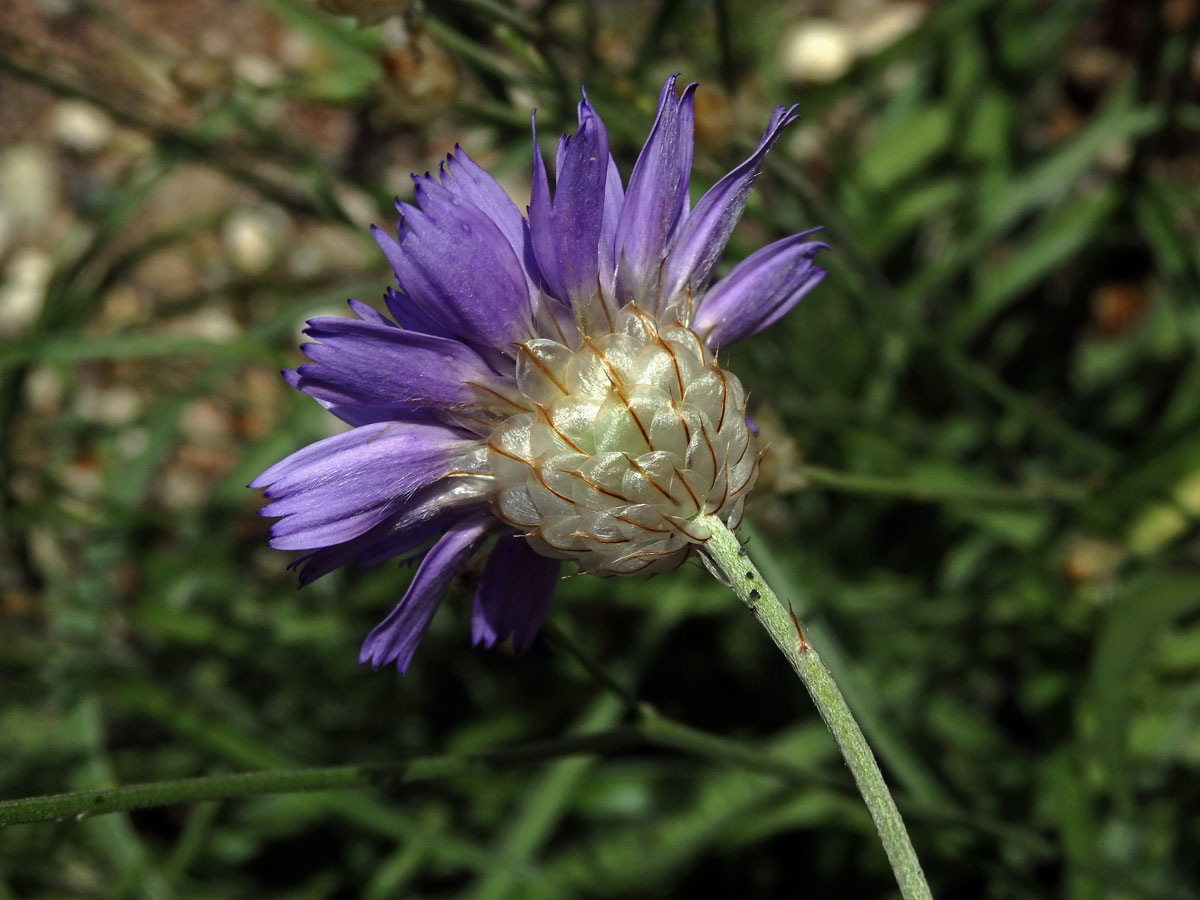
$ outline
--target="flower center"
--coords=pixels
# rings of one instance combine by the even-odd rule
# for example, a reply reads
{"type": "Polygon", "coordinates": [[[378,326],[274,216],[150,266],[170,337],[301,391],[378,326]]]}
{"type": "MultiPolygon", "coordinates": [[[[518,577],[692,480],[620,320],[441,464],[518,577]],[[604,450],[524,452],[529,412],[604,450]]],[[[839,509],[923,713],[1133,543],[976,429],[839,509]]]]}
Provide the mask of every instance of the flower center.
{"type": "Polygon", "coordinates": [[[745,418],[745,392],[736,377],[718,366],[713,356],[694,333],[678,323],[665,325],[632,305],[619,311],[610,333],[595,338],[583,337],[576,348],[542,337],[520,345],[516,374],[519,404],[525,411],[506,416],[487,439],[487,458],[496,486],[494,501],[499,517],[527,533],[535,548],[546,555],[575,560],[586,570],[605,575],[671,569],[683,562],[695,544],[710,536],[696,517],[714,513],[736,528],[746,495],[758,476],[758,452],[745,418]]]}

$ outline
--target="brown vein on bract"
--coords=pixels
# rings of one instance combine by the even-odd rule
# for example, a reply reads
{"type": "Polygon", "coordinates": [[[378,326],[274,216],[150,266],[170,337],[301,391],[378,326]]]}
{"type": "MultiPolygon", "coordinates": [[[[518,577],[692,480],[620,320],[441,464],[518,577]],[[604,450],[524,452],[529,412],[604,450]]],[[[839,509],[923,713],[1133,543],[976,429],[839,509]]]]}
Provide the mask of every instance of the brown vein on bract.
{"type": "Polygon", "coordinates": [[[494,389],[475,381],[467,381],[465,384],[478,390],[490,394],[509,406],[514,409],[520,411],[528,411],[529,407],[519,404],[507,396],[494,389]]]}
{"type": "Polygon", "coordinates": [[[622,515],[610,514],[612,518],[618,521],[624,522],[633,526],[652,533],[665,534],[671,533],[668,529],[658,529],[638,522],[622,515]]]}
{"type": "Polygon", "coordinates": [[[731,464],[736,467],[741,462],[750,446],[751,441],[750,440],[747,431],[747,437],[743,444],[743,448],[737,459],[731,464]]]}
{"type": "Polygon", "coordinates": [[[613,565],[606,567],[615,574],[628,575],[636,574],[654,563],[654,559],[645,559],[645,555],[638,555],[630,554],[613,560],[613,565]],[[640,563],[637,568],[626,571],[617,572],[614,566],[617,564],[628,560],[636,560],[640,563]]]}
{"type": "Polygon", "coordinates": [[[697,510],[702,511],[703,507],[700,503],[684,477],[677,467],[672,464],[672,469],[679,481],[683,486],[685,490],[688,494],[697,510]]]}
{"type": "Polygon", "coordinates": [[[628,308],[638,319],[645,329],[648,335],[657,335],[658,331],[658,325],[656,319],[638,306],[634,304],[630,304],[628,308]]]}
{"type": "Polygon", "coordinates": [[[550,428],[559,438],[576,452],[582,455],[589,455],[567,436],[554,422],[547,409],[542,404],[535,404],[538,412],[550,428]]]}
{"type": "Polygon", "coordinates": [[[687,326],[682,326],[684,333],[694,341],[696,345],[696,354],[704,364],[708,364],[712,356],[711,352],[707,350],[699,335],[687,326]]]}
{"type": "Polygon", "coordinates": [[[531,468],[535,478],[541,486],[571,506],[575,505],[574,500],[562,494],[550,486],[545,480],[538,466],[531,464],[531,468]]]}
{"type": "Polygon", "coordinates": [[[535,366],[565,395],[569,395],[569,391],[560,382],[555,376],[548,366],[537,357],[524,343],[517,346],[535,366]]]}
{"type": "Polygon", "coordinates": [[[730,497],[735,496],[754,482],[754,476],[758,469],[757,460],[752,468],[751,467],[750,473],[738,487],[728,494],[730,497]]]}
{"type": "Polygon", "coordinates": [[[610,382],[613,387],[617,387],[624,386],[624,381],[616,370],[607,359],[605,354],[599,347],[590,337],[585,335],[581,340],[582,344],[592,351],[606,369],[610,382]]]}
{"type": "Polygon", "coordinates": [[[723,370],[718,366],[714,366],[714,370],[720,379],[722,388],[720,421],[716,424],[716,431],[721,431],[726,413],[726,403],[728,387],[726,377],[723,370]]]}
{"type": "MultiPolygon", "coordinates": [[[[696,542],[696,538],[684,528],[674,522],[669,517],[664,517],[665,520],[670,526],[674,533],[681,535],[689,542],[696,542]]],[[[676,552],[672,550],[668,552],[676,552]]]]}
{"type": "Polygon", "coordinates": [[[581,552],[580,548],[571,547],[565,548],[557,545],[547,539],[545,535],[541,534],[536,535],[536,537],[552,549],[561,553],[574,555],[581,552]]]}
{"type": "Polygon", "coordinates": [[[653,311],[656,317],[659,313],[661,304],[663,300],[663,289],[665,274],[666,257],[664,256],[659,265],[656,280],[653,311]]]}
{"type": "Polygon", "coordinates": [[[666,498],[670,500],[675,506],[679,506],[679,502],[666,490],[660,485],[628,454],[624,453],[625,458],[631,467],[666,498]]]}
{"type": "Polygon", "coordinates": [[[637,426],[647,448],[653,450],[649,435],[647,431],[634,411],[632,406],[622,391],[618,390],[614,392],[621,400],[630,416],[637,426]]]}
{"type": "Polygon", "coordinates": [[[489,440],[485,446],[490,450],[492,450],[500,455],[515,461],[525,464],[531,468],[535,468],[534,463],[528,460],[513,454],[497,446],[489,440]]]}
{"type": "Polygon", "coordinates": [[[567,536],[569,536],[596,542],[609,545],[631,542],[629,538],[606,539],[593,535],[586,534],[576,531],[567,536]]]}
{"type": "Polygon", "coordinates": [[[674,555],[680,551],[683,547],[677,547],[660,551],[640,551],[628,554],[620,558],[616,561],[636,559],[648,559],[647,565],[651,564],[653,560],[674,555]]]}
{"type": "MultiPolygon", "coordinates": [[[[723,507],[729,496],[729,485],[726,471],[726,478],[722,479],[723,491],[719,502],[712,506],[713,513],[719,510],[723,507]]],[[[714,488],[716,485],[716,480],[714,480],[714,488]]]]}
{"type": "Polygon", "coordinates": [[[692,436],[690,428],[685,418],[680,410],[672,399],[671,405],[672,409],[676,414],[684,431],[686,440],[689,446],[690,446],[692,436]]]}
{"type": "Polygon", "coordinates": [[[570,471],[566,473],[581,480],[591,488],[605,495],[621,501],[625,503],[633,503],[630,499],[622,495],[607,489],[590,479],[581,472],[575,471],[570,471]]]}
{"type": "Polygon", "coordinates": [[[596,284],[597,288],[597,298],[604,315],[609,330],[611,333],[614,329],[613,322],[604,293],[603,286],[599,272],[597,272],[596,284]]]}
{"type": "Polygon", "coordinates": [[[701,435],[704,439],[706,445],[709,450],[714,470],[714,478],[711,486],[715,486],[717,474],[720,468],[715,450],[711,441],[708,431],[702,421],[701,428],[701,435]]]}
{"type": "Polygon", "coordinates": [[[663,348],[671,360],[679,391],[679,398],[682,400],[685,390],[679,365],[674,352],[660,334],[656,332],[655,337],[656,342],[663,348]]]}

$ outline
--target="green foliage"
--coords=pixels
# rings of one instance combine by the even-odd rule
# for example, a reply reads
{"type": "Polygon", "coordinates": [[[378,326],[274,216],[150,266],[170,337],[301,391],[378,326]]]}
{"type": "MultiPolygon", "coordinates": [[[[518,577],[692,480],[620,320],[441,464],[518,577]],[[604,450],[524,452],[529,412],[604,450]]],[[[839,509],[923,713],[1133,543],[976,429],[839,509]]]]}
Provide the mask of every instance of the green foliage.
{"type": "Polygon", "coordinates": [[[444,758],[637,726],[642,739],[626,749],[454,771],[436,780],[162,808],[0,830],[0,897],[446,897],[893,896],[894,887],[868,817],[811,705],[738,601],[697,566],[651,579],[565,579],[550,630],[525,657],[468,647],[469,585],[455,585],[406,677],[356,667],[358,642],[402,594],[408,574],[393,564],[337,572],[297,592],[244,484],[274,460],[329,432],[328,414],[279,383],[306,316],[336,312],[345,296],[376,300],[389,280],[364,225],[389,222],[404,171],[432,169],[456,140],[518,191],[528,164],[527,106],[536,104],[543,143],[572,126],[579,83],[604,116],[626,173],[647,130],[661,76],[675,70],[703,82],[697,191],[741,159],[773,103],[800,100],[804,121],[775,147],[725,266],[774,238],[824,224],[831,277],[780,324],[732,351],[730,365],[752,392],[779,477],[760,488],[747,534],[765,576],[803,619],[878,753],[938,898],[1184,898],[1196,896],[1200,749],[1200,192],[1197,188],[1196,12],[1186,5],[941,1],[897,42],[865,52],[834,82],[787,84],[786,30],[807,18],[807,4],[460,0],[407,11],[407,45],[392,25],[358,27],[297,0],[264,0],[216,28],[253,63],[204,81],[200,45],[178,21],[149,22],[138,4],[83,2],[76,14],[116,36],[107,56],[55,53],[53,29],[27,41],[0,35],[0,90],[16,84],[44,109],[63,96],[97,103],[137,149],[83,159],[44,140],[68,186],[59,219],[0,248],[0,275],[8,286],[21,245],[43,248],[51,269],[38,315],[0,339],[0,796],[7,798],[212,774],[444,758]],[[268,263],[235,265],[224,236],[245,209],[286,219],[268,263]]]}

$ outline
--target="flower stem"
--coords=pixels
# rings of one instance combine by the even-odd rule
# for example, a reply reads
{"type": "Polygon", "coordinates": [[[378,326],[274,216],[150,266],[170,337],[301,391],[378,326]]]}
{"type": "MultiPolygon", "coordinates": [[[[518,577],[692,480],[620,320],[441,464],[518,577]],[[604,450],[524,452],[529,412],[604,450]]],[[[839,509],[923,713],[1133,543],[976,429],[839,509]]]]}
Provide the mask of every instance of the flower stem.
{"type": "Polygon", "coordinates": [[[782,602],[766,583],[735,536],[718,517],[708,514],[700,518],[712,534],[702,548],[711,568],[726,580],[768,633],[801,680],[838,745],[871,815],[903,896],[907,900],[931,900],[931,894],[901,816],[887,787],[871,749],[840,691],[791,609],[782,602]]]}
{"type": "Polygon", "coordinates": [[[596,754],[639,746],[645,741],[636,729],[626,728],[463,755],[415,757],[403,762],[224,774],[0,801],[0,828],[12,825],[83,818],[150,807],[223,800],[271,794],[296,793],[426,782],[468,775],[569,756],[596,754]]]}

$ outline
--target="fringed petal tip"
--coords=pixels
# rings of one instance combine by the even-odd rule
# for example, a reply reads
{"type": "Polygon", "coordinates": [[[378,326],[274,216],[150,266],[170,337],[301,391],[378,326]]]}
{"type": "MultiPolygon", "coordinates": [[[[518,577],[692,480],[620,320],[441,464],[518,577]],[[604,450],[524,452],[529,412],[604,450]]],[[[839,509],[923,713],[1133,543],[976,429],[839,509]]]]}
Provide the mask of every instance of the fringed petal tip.
{"type": "Polygon", "coordinates": [[[825,277],[826,270],[814,264],[815,255],[829,248],[824,242],[805,240],[816,228],[770,244],[747,257],[712,287],[702,299],[691,326],[712,347],[722,347],[762,330],[780,318],[825,277]]]}
{"type": "Polygon", "coordinates": [[[439,481],[478,441],[442,424],[417,421],[387,421],[364,425],[311,444],[267,469],[250,483],[252,488],[261,488],[270,501],[259,514],[282,518],[271,527],[273,548],[301,550],[326,547],[356,538],[385,520],[418,491],[439,481]]]}
{"type": "Polygon", "coordinates": [[[776,106],[754,153],[718,181],[699,201],[683,222],[666,262],[666,278],[671,297],[699,295],[708,283],[713,269],[742,214],[753,184],[760,170],[767,153],[786,127],[798,117],[794,112],[796,107],[776,106]]]}
{"type": "Polygon", "coordinates": [[[598,265],[609,154],[608,136],[600,118],[580,104],[580,124],[575,136],[560,136],[557,149],[553,198],[542,157],[536,146],[529,212],[529,225],[533,254],[542,277],[553,297],[578,309],[584,308],[596,292],[598,265]]]}
{"type": "Polygon", "coordinates": [[[630,175],[616,232],[617,292],[621,303],[637,301],[656,313],[662,287],[661,268],[686,212],[694,143],[694,95],[698,84],[690,83],[680,95],[675,93],[676,74],[663,83],[655,121],[630,175]]]}
{"type": "Polygon", "coordinates": [[[514,242],[523,245],[523,226],[517,222],[508,227],[506,213],[520,221],[520,215],[507,196],[492,195],[503,190],[489,177],[462,183],[450,177],[444,185],[431,178],[417,178],[416,194],[421,209],[404,206],[402,232],[397,241],[375,226],[371,232],[394,272],[396,283],[423,318],[438,324],[438,331],[473,345],[504,350],[515,341],[527,339],[531,332],[531,297],[529,275],[514,242]]]}

